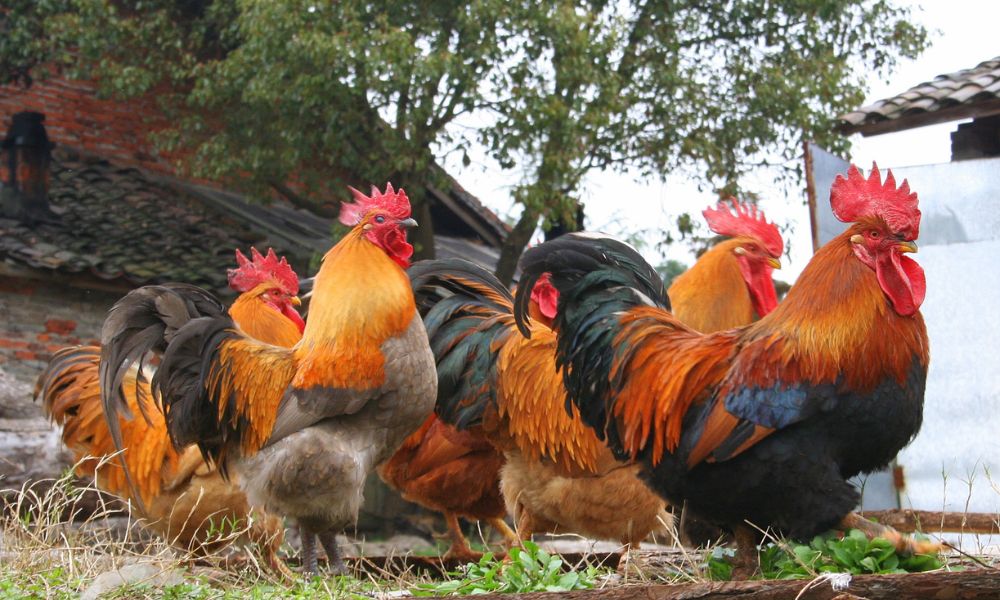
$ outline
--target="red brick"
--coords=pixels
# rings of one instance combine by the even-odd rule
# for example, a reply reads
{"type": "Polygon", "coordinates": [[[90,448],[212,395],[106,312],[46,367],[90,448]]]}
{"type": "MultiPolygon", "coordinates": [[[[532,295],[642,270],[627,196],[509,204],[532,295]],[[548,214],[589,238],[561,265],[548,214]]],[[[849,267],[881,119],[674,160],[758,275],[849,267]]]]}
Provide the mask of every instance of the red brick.
{"type": "Polygon", "coordinates": [[[0,348],[24,349],[29,347],[28,342],[21,341],[17,340],[6,339],[0,338],[0,348]]]}
{"type": "Polygon", "coordinates": [[[40,360],[35,352],[24,350],[19,350],[14,352],[14,358],[21,360],[40,360]]]}
{"type": "Polygon", "coordinates": [[[77,325],[76,321],[63,319],[48,319],[45,323],[45,328],[47,332],[63,335],[67,335],[75,331],[77,325]]]}
{"type": "Polygon", "coordinates": [[[51,335],[48,333],[41,333],[36,336],[36,340],[40,342],[47,342],[51,340],[51,335]]]}

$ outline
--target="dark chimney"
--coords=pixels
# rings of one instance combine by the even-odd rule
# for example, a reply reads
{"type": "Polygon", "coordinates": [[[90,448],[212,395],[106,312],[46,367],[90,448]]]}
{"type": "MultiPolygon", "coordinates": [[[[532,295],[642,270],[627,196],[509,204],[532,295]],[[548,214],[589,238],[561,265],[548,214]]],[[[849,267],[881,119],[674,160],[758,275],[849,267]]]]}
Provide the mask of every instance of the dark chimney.
{"type": "Polygon", "coordinates": [[[31,222],[56,218],[49,207],[48,198],[52,143],[48,138],[43,122],[45,117],[42,113],[28,111],[15,114],[8,132],[0,145],[0,158],[2,158],[3,176],[0,186],[0,212],[5,217],[31,222]]]}

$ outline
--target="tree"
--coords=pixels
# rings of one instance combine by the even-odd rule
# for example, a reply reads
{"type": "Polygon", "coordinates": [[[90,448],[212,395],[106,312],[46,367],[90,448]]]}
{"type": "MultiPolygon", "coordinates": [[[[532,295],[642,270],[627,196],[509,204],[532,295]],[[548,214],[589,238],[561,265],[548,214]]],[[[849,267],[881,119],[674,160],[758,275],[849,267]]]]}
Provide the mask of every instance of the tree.
{"type": "Polygon", "coordinates": [[[32,34],[31,46],[0,46],[0,61],[6,80],[23,79],[27,69],[42,63],[56,63],[79,77],[96,79],[107,95],[126,97],[155,93],[172,122],[156,139],[165,148],[182,151],[193,175],[228,181],[260,194],[274,188],[291,200],[319,213],[335,214],[337,208],[314,198],[342,192],[344,183],[393,181],[406,188],[420,226],[415,235],[418,257],[433,257],[433,232],[426,189],[432,182],[433,148],[461,148],[466,140],[450,136],[449,126],[457,116],[481,106],[481,82],[501,59],[507,9],[503,0],[371,3],[354,0],[144,0],[19,0],[2,18],[7,25],[32,34]]]}
{"type": "Polygon", "coordinates": [[[581,225],[580,190],[589,172],[608,169],[633,170],[644,178],[684,172],[725,195],[737,192],[749,171],[778,166],[778,178],[795,181],[800,140],[806,136],[836,151],[846,151],[847,141],[832,132],[832,117],[857,106],[863,98],[863,71],[889,72],[900,57],[914,57],[926,46],[926,30],[909,22],[910,12],[886,0],[521,0],[419,1],[302,0],[12,0],[0,12],[0,78],[25,82],[41,64],[56,64],[79,76],[97,78],[105,92],[119,97],[155,93],[171,120],[157,141],[179,151],[195,174],[266,192],[274,190],[319,213],[336,211],[320,200],[349,182],[396,180],[406,186],[421,226],[417,235],[418,257],[433,254],[428,198],[433,155],[466,148],[469,143],[455,119],[475,113],[474,134],[503,168],[520,172],[512,194],[523,210],[501,252],[498,276],[509,282],[519,257],[540,221],[546,229],[569,230],[581,225]]]}
{"type": "Polygon", "coordinates": [[[496,122],[483,131],[483,141],[503,168],[521,170],[521,180],[512,193],[523,210],[502,250],[498,277],[509,282],[521,252],[541,219],[544,226],[577,224],[580,187],[589,171],[609,169],[635,169],[645,178],[683,172],[727,195],[739,192],[741,180],[752,170],[777,166],[779,180],[801,176],[796,159],[803,136],[838,151],[846,151],[847,141],[833,132],[832,118],[857,106],[864,97],[863,71],[873,69],[887,74],[900,57],[914,58],[926,45],[926,30],[909,22],[910,12],[885,0],[707,0],[628,0],[616,3],[599,0],[548,0],[528,6],[516,15],[515,29],[523,49],[512,64],[493,74],[496,122]]]}

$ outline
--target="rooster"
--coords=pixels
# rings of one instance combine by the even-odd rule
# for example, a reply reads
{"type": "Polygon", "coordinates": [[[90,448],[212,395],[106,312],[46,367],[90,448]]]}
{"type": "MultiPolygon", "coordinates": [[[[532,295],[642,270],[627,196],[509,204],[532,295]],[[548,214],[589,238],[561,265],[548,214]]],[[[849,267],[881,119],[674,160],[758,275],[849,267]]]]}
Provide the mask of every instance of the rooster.
{"type": "Polygon", "coordinates": [[[712,232],[731,237],[719,243],[703,254],[692,268],[677,277],[667,292],[675,318],[696,330],[706,333],[733,328],[748,324],[772,311],[777,305],[777,297],[771,275],[774,269],[781,269],[780,258],[783,251],[783,240],[776,226],[766,220],[764,214],[753,206],[733,199],[730,205],[723,200],[714,208],[707,208],[703,214],[712,232]]]}
{"type": "Polygon", "coordinates": [[[320,540],[336,573],[346,571],[334,536],[357,519],[365,477],[392,454],[432,411],[437,390],[434,362],[405,271],[414,248],[406,240],[405,228],[415,225],[406,193],[389,185],[383,194],[374,188],[370,197],[352,188],[353,202],[343,204],[339,220],[352,228],[325,256],[314,282],[309,318],[300,341],[290,349],[262,343],[241,332],[208,292],[189,286],[149,286],[133,291],[113,306],[102,331],[102,396],[116,445],[122,442],[116,416],[128,409],[119,384],[132,364],[141,364],[150,353],[162,353],[162,360],[151,382],[153,394],[162,399],[166,425],[175,447],[197,444],[204,456],[225,473],[234,470],[252,505],[295,520],[300,528],[304,572],[317,573],[316,538],[320,540]]]}
{"type": "Polygon", "coordinates": [[[460,431],[442,421],[432,414],[419,429],[409,437],[392,457],[378,468],[379,474],[386,483],[399,491],[405,499],[442,513],[449,531],[451,545],[444,558],[466,562],[478,560],[482,555],[472,550],[461,529],[458,518],[485,520],[511,544],[518,542],[516,535],[503,520],[506,512],[499,485],[499,473],[504,461],[502,454],[478,431],[460,431]]]}
{"type": "MultiPolygon", "coordinates": [[[[851,226],[816,253],[782,304],[751,326],[701,335],[664,310],[668,302],[657,275],[629,245],[593,234],[571,234],[527,251],[522,263],[525,290],[546,272],[561,295],[556,320],[558,359],[573,411],[602,436],[619,457],[642,461],[647,483],[671,503],[684,502],[696,515],[734,530],[744,573],[752,567],[758,535],[746,522],[796,538],[805,538],[832,528],[859,528],[868,535],[889,538],[900,552],[939,552],[941,544],[916,540],[862,518],[853,512],[860,494],[846,479],[884,467],[919,430],[928,360],[927,334],[919,309],[926,287],[922,268],[903,254],[916,251],[920,212],[906,181],[898,189],[890,171],[884,184],[876,166],[866,180],[854,166],[846,177],[838,177],[830,193],[834,215],[851,226]]],[[[527,314],[529,294],[520,292],[515,303],[519,328],[527,336],[536,334],[527,314]]]]}
{"type": "MultiPolygon", "coordinates": [[[[118,462],[83,460],[116,452],[102,409],[99,382],[100,347],[80,346],[59,350],[39,378],[35,392],[48,416],[62,427],[62,441],[75,455],[77,475],[94,477],[98,488],[134,502],[145,526],[179,548],[200,553],[216,550],[220,537],[214,531],[220,523],[243,523],[251,512],[245,495],[239,488],[222,479],[218,471],[207,465],[194,445],[177,451],[171,446],[162,415],[152,410],[151,390],[134,369],[126,373],[121,390],[131,411],[141,409],[150,419],[119,420],[125,456],[139,493],[133,496],[118,462]]],[[[228,311],[237,325],[249,335],[264,342],[290,347],[300,338],[303,322],[297,311],[298,277],[284,258],[279,261],[271,249],[265,257],[252,248],[252,261],[236,250],[238,268],[229,271],[229,285],[240,294],[228,311]]],[[[258,515],[251,522],[247,537],[265,550],[269,565],[283,573],[284,566],[275,554],[283,539],[283,524],[274,516],[258,515]]]]}
{"type": "MultiPolygon", "coordinates": [[[[463,431],[479,434],[504,453],[505,463],[501,471],[501,488],[508,511],[514,514],[518,535],[526,540],[535,532],[573,532],[595,538],[619,540],[627,545],[638,544],[668,519],[664,503],[637,478],[638,466],[621,465],[577,416],[565,412],[565,393],[554,361],[555,337],[543,323],[533,322],[534,337],[529,340],[518,334],[515,327],[511,294],[492,274],[467,261],[452,259],[417,263],[410,270],[411,281],[437,360],[439,381],[437,417],[463,431]]],[[[555,290],[543,283],[532,286],[532,309],[539,317],[552,318],[555,308],[555,290]]]]}

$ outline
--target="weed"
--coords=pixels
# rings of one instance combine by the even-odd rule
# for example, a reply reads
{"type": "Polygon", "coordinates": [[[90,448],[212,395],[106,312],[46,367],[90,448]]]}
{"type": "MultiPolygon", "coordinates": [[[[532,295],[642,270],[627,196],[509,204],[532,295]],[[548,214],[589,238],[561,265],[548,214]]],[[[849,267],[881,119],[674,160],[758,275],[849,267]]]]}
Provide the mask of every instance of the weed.
{"type": "Polygon", "coordinates": [[[509,553],[509,562],[499,561],[490,553],[485,553],[478,563],[470,563],[464,567],[463,572],[449,574],[453,578],[441,583],[418,584],[413,591],[413,595],[424,596],[448,594],[509,593],[521,593],[545,591],[554,592],[593,588],[596,579],[600,572],[597,568],[590,566],[581,571],[564,572],[562,559],[543,550],[533,542],[526,541],[523,548],[512,548],[509,553]]]}
{"type": "MultiPolygon", "coordinates": [[[[870,540],[860,530],[852,530],[842,537],[834,532],[815,537],[808,545],[794,542],[788,543],[768,544],[759,553],[761,574],[763,579],[789,579],[812,578],[821,573],[886,574],[929,571],[941,568],[943,564],[935,556],[923,555],[904,556],[897,553],[891,542],[880,538],[870,540]]],[[[716,580],[727,580],[731,578],[732,566],[726,559],[733,556],[733,550],[716,547],[708,560],[707,571],[710,578],[716,580]]]]}

